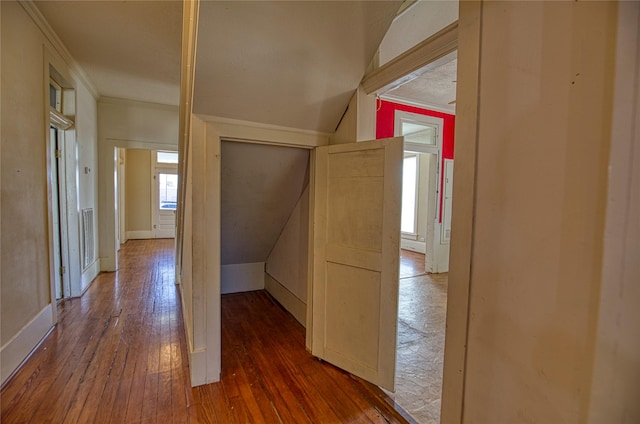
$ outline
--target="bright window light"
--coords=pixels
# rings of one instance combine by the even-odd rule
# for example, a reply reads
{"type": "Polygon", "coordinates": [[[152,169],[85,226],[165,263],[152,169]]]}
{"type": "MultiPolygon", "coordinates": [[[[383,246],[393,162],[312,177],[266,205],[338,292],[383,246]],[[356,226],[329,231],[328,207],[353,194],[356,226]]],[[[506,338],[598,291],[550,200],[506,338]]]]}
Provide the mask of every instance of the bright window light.
{"type": "Polygon", "coordinates": [[[401,231],[404,233],[416,234],[416,211],[417,165],[417,156],[409,156],[404,158],[403,173],[402,200],[401,231]]]}
{"type": "Polygon", "coordinates": [[[178,153],[174,152],[163,152],[159,151],[158,153],[157,151],[157,163],[161,163],[176,164],[178,163],[178,153]]]}

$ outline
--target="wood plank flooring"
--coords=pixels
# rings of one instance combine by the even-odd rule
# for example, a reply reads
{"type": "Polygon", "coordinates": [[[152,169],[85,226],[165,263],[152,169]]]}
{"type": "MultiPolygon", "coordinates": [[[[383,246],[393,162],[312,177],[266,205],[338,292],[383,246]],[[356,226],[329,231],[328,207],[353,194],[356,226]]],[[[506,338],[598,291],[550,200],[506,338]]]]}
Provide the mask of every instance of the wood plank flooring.
{"type": "Polygon", "coordinates": [[[5,384],[0,393],[1,423],[262,423],[404,423],[403,412],[394,408],[394,401],[378,388],[332,366],[314,359],[304,348],[304,329],[264,291],[222,296],[223,334],[223,365],[221,382],[191,389],[189,379],[188,362],[178,290],[174,284],[173,257],[173,240],[130,240],[119,252],[119,272],[101,274],[83,297],[64,301],[59,306],[59,323],[16,374],[5,384]]]}

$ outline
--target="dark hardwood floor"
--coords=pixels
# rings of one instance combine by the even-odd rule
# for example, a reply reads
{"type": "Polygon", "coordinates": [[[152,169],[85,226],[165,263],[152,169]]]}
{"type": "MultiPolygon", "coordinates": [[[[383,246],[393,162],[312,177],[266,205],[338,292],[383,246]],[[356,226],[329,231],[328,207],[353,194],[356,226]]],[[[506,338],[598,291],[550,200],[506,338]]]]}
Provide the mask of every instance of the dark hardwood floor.
{"type": "Polygon", "coordinates": [[[59,306],[59,323],[16,374],[5,384],[0,393],[2,423],[257,423],[399,423],[406,422],[392,400],[380,389],[332,366],[314,359],[304,348],[304,329],[264,291],[222,296],[222,351],[223,365],[221,382],[194,388],[190,387],[187,355],[178,290],[174,284],[173,261],[173,240],[131,240],[120,250],[120,271],[100,275],[83,297],[64,301],[59,306]]]}

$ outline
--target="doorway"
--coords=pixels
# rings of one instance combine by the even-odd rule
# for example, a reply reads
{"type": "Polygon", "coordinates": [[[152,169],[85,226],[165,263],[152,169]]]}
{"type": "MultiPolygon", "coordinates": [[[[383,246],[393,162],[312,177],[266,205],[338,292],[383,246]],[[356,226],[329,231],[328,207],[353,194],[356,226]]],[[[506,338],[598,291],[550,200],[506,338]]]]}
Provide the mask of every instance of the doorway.
{"type": "Polygon", "coordinates": [[[383,137],[404,135],[405,139],[403,183],[403,213],[401,263],[399,293],[398,336],[396,358],[396,392],[389,395],[419,423],[439,422],[442,390],[448,274],[449,241],[451,230],[450,221],[452,200],[451,191],[453,180],[453,129],[455,125],[455,98],[456,62],[454,53],[447,61],[420,72],[418,77],[379,94],[377,109],[377,137],[383,137]],[[420,98],[423,94],[427,95],[435,77],[446,80],[437,87],[451,87],[450,91],[442,90],[438,98],[420,98]]]}

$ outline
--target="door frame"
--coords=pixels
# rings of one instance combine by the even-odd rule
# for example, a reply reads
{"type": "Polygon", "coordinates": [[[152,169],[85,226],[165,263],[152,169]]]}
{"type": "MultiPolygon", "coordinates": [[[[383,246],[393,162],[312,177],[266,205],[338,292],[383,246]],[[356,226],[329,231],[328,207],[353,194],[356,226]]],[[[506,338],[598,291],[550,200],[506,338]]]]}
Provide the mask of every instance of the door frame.
{"type": "Polygon", "coordinates": [[[51,239],[50,243],[52,251],[52,301],[60,301],[71,296],[71,290],[69,277],[70,273],[69,248],[69,236],[67,216],[67,200],[65,194],[67,193],[66,172],[65,130],[63,125],[51,119],[48,135],[49,169],[49,186],[50,198],[49,217],[51,224],[51,239]],[[57,298],[57,285],[61,285],[61,299],[57,298]],[[51,129],[55,129],[56,139],[51,138],[51,129]]]}
{"type": "Polygon", "coordinates": [[[442,228],[440,204],[443,170],[443,139],[444,119],[405,111],[397,110],[394,113],[394,137],[402,136],[401,121],[410,120],[418,123],[436,127],[436,145],[422,145],[405,141],[405,152],[434,155],[436,162],[435,168],[429,167],[430,176],[426,194],[429,198],[429,204],[426,218],[425,259],[425,271],[429,273],[447,272],[448,268],[441,265],[441,258],[446,258],[448,263],[449,251],[449,243],[441,243],[441,232],[442,228]],[[435,181],[433,181],[433,171],[435,171],[435,181]]]}

